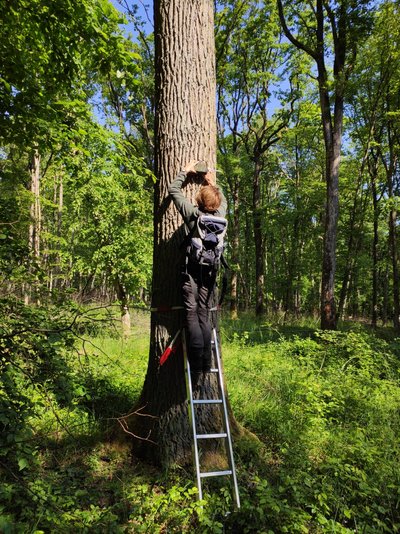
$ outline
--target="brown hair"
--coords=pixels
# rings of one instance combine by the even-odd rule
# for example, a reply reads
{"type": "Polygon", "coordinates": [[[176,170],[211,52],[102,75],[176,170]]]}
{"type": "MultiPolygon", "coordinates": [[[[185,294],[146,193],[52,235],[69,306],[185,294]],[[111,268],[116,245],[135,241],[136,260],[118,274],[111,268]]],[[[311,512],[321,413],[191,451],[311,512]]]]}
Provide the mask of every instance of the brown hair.
{"type": "Polygon", "coordinates": [[[200,210],[207,212],[215,212],[220,207],[222,199],[221,193],[217,187],[212,185],[207,185],[202,187],[199,191],[196,196],[196,201],[200,210]]]}

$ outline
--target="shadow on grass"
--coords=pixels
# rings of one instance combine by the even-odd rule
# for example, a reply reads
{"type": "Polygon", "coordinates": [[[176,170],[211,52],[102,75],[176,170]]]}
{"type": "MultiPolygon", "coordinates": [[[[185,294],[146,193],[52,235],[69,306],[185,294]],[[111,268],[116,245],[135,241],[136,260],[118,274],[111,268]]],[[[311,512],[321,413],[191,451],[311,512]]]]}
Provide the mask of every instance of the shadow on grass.
{"type": "Polygon", "coordinates": [[[224,318],[221,323],[221,329],[222,339],[226,338],[230,341],[237,340],[242,340],[247,343],[256,344],[262,344],[270,342],[275,342],[284,339],[289,340],[295,337],[306,338],[314,336],[317,327],[297,325],[271,324],[265,322],[254,318],[247,318],[244,320],[236,321],[224,318]]]}
{"type": "Polygon", "coordinates": [[[138,506],[140,490],[143,485],[150,487],[159,482],[160,474],[152,467],[132,459],[130,441],[106,441],[103,432],[90,430],[86,433],[78,433],[74,436],[68,435],[56,441],[44,443],[41,453],[42,465],[38,470],[32,469],[20,478],[18,487],[14,492],[14,500],[8,507],[9,513],[14,515],[14,529],[8,532],[25,532],[40,529],[47,532],[122,532],[122,526],[127,525],[138,506]]]}
{"type": "MultiPolygon", "coordinates": [[[[222,336],[230,341],[237,340],[241,340],[251,344],[261,344],[283,340],[291,340],[296,337],[302,339],[310,338],[315,340],[316,336],[316,332],[320,331],[320,323],[318,318],[312,317],[298,319],[291,317],[286,319],[282,316],[274,316],[270,318],[258,318],[253,314],[242,314],[238,320],[230,319],[228,315],[223,315],[220,324],[220,328],[222,336]]],[[[343,320],[339,322],[338,331],[348,332],[352,331],[368,333],[386,341],[390,342],[396,339],[399,335],[392,326],[380,326],[374,329],[367,320],[343,320]]]]}

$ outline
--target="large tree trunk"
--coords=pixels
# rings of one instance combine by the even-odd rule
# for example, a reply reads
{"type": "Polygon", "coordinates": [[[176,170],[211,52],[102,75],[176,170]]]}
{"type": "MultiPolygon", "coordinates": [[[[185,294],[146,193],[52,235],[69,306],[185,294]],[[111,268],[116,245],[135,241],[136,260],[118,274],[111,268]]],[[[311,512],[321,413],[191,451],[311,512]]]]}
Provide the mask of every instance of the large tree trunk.
{"type": "MultiPolygon", "coordinates": [[[[155,21],[156,86],[155,167],[157,179],[155,187],[154,211],[154,237],[152,299],[152,308],[181,305],[180,247],[184,234],[182,220],[168,196],[167,188],[179,170],[191,160],[204,159],[214,167],[216,162],[215,61],[213,15],[213,4],[211,0],[159,0],[154,3],[155,21]]],[[[162,367],[159,362],[161,355],[178,330],[185,324],[182,311],[158,311],[152,313],[149,361],[145,383],[137,406],[139,414],[129,417],[129,429],[142,439],[134,439],[134,452],[152,461],[162,465],[187,462],[191,455],[192,436],[188,418],[182,348],[172,354],[162,367]]],[[[212,407],[201,410],[201,425],[203,430],[214,428],[216,413],[212,407]]],[[[206,380],[207,396],[216,395],[213,375],[206,380]]],[[[189,186],[185,193],[191,198],[197,187],[189,186]]]]}

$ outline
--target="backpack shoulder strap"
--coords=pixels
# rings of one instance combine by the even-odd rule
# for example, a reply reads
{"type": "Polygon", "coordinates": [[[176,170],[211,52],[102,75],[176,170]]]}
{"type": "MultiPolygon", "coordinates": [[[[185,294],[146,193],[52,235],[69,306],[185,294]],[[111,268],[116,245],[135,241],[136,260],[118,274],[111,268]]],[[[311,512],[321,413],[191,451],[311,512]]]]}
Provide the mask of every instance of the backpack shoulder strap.
{"type": "Polygon", "coordinates": [[[199,219],[203,213],[199,211],[199,216],[197,216],[194,222],[193,226],[186,235],[183,240],[180,246],[180,250],[186,249],[190,244],[191,240],[193,237],[197,229],[198,225],[199,219]]]}

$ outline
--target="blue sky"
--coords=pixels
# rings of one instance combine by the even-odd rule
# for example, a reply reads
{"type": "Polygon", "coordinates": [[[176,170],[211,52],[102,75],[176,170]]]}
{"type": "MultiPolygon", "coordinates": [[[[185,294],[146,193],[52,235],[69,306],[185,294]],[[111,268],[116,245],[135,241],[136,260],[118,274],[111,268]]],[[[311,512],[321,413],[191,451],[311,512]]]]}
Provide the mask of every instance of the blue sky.
{"type": "MultiPolygon", "coordinates": [[[[132,8],[132,6],[136,6],[138,19],[144,23],[143,30],[146,34],[152,33],[154,29],[153,24],[153,0],[140,0],[135,2],[131,0],[109,0],[119,11],[126,14],[126,6],[132,8]]],[[[136,40],[137,33],[134,23],[130,22],[123,26],[124,33],[132,39],[136,40]]],[[[280,108],[279,100],[273,95],[270,102],[270,108],[273,112],[280,108]]],[[[280,82],[278,86],[280,89],[288,89],[288,82],[280,82]]]]}
{"type": "MultiPolygon", "coordinates": [[[[144,30],[147,35],[153,31],[153,1],[149,0],[134,2],[130,0],[109,0],[120,12],[126,13],[124,5],[128,4],[130,6],[136,5],[138,9],[137,13],[138,17],[144,22],[144,30]]],[[[127,34],[131,33],[135,39],[136,31],[133,24],[130,23],[125,26],[126,35],[127,34]]]]}

